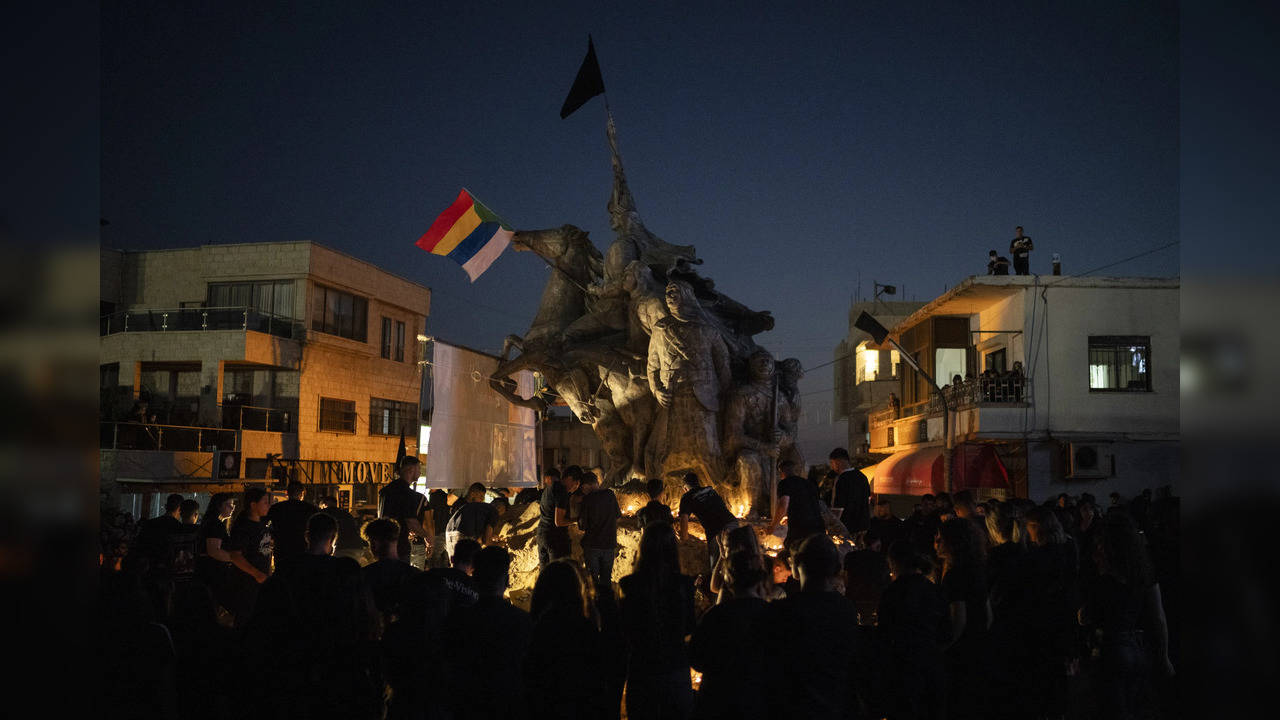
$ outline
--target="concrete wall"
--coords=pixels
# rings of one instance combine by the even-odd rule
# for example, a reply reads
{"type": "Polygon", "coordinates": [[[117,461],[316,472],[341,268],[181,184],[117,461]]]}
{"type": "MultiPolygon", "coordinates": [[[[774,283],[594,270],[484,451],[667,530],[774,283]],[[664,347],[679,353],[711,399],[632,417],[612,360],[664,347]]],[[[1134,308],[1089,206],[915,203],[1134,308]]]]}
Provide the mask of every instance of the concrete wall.
{"type": "Polygon", "coordinates": [[[1177,434],[1179,430],[1179,298],[1178,289],[1088,288],[1053,288],[1048,291],[1048,320],[1044,345],[1030,361],[1034,373],[1047,378],[1047,384],[1037,381],[1034,391],[1036,426],[1055,434],[1121,433],[1131,435],[1177,434]],[[1151,392],[1089,392],[1088,338],[1100,335],[1142,335],[1151,337],[1151,392]]]}

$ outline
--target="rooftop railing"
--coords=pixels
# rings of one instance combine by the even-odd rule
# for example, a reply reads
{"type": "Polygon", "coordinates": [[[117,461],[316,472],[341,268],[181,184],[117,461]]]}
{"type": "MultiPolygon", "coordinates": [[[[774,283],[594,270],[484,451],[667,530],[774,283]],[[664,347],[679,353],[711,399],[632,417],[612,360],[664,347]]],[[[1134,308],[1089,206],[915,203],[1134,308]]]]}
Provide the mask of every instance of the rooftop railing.
{"type": "Polygon", "coordinates": [[[210,307],[206,308],[149,309],[116,312],[100,317],[100,336],[126,332],[207,331],[214,330],[250,330],[286,338],[302,339],[303,325],[297,320],[268,313],[249,307],[210,307]]]}

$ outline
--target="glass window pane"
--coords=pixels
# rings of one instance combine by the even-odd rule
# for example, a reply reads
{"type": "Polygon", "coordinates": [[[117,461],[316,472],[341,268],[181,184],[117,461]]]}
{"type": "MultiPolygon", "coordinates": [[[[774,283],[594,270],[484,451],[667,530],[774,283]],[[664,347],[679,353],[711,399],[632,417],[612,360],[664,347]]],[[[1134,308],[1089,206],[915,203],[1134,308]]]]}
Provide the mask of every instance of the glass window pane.
{"type": "Polygon", "coordinates": [[[351,338],[365,343],[367,339],[367,300],[359,297],[355,297],[353,310],[354,318],[353,330],[351,338]]]}
{"type": "Polygon", "coordinates": [[[392,341],[391,334],[391,319],[386,317],[381,317],[381,357],[388,360],[391,356],[391,345],[392,341]]]}
{"type": "Polygon", "coordinates": [[[274,284],[272,313],[280,317],[291,318],[294,316],[294,308],[293,291],[294,285],[293,281],[282,281],[274,284]]]}

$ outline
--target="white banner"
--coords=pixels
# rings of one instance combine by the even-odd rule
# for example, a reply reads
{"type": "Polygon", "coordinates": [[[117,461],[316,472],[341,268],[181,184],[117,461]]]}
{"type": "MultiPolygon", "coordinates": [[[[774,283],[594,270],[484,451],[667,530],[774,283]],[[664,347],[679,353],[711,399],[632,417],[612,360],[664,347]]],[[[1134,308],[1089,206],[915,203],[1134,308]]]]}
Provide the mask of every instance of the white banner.
{"type": "MultiPolygon", "coordinates": [[[[488,487],[536,487],[536,422],[533,410],[512,405],[490,388],[488,379],[498,366],[498,357],[443,343],[437,340],[434,344],[431,368],[434,403],[431,432],[427,449],[426,484],[432,488],[465,488],[474,482],[482,482],[488,487]]],[[[521,371],[515,376],[520,397],[531,397],[534,391],[534,377],[530,371],[521,371]]]]}

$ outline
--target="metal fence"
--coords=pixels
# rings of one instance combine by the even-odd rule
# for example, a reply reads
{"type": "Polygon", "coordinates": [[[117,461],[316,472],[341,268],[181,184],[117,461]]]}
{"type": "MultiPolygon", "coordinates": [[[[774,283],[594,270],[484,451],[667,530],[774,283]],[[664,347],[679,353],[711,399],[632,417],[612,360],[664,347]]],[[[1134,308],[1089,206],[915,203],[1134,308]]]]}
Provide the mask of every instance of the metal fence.
{"type": "Polygon", "coordinates": [[[215,448],[226,451],[239,450],[238,432],[232,429],[183,426],[125,422],[100,422],[100,449],[212,452],[215,448]]]}
{"type": "Polygon", "coordinates": [[[293,410],[242,405],[221,405],[222,427],[271,432],[294,432],[294,421],[297,413],[293,410]]]}
{"type": "Polygon", "coordinates": [[[100,316],[100,336],[124,332],[207,331],[212,330],[250,330],[286,338],[302,339],[304,330],[302,323],[291,318],[282,317],[248,307],[218,307],[212,308],[151,309],[123,311],[100,316]]]}

